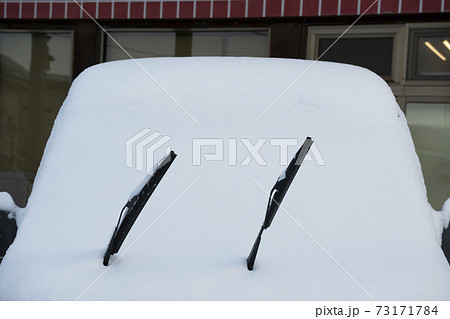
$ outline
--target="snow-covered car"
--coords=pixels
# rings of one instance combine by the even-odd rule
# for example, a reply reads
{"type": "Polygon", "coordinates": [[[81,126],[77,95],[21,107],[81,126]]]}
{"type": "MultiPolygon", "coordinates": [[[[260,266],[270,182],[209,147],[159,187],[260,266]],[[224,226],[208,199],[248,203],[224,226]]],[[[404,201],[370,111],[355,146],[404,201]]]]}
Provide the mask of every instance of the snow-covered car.
{"type": "Polygon", "coordinates": [[[405,118],[387,84],[379,77],[366,69],[342,64],[283,59],[233,58],[157,58],[104,63],[87,69],[74,82],[56,120],[41,162],[27,207],[17,212],[18,233],[0,265],[0,298],[6,300],[351,300],[450,300],[450,268],[440,247],[441,235],[450,218],[449,200],[441,213],[434,211],[428,203],[420,166],[405,118]],[[104,257],[122,208],[139,191],[152,163],[162,159],[172,149],[177,155],[135,222],[119,251],[103,266],[104,257]],[[314,141],[270,226],[264,233],[253,271],[248,271],[246,260],[265,215],[271,189],[303,142],[309,135],[314,141]]]}

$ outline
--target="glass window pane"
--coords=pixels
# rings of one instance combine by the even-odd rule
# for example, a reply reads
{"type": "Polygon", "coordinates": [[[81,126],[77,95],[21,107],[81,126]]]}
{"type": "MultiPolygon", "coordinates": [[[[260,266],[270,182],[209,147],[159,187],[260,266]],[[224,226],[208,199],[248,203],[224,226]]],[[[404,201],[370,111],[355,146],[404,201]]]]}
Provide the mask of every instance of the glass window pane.
{"type": "Polygon", "coordinates": [[[0,32],[0,179],[0,191],[9,191],[20,206],[25,204],[35,174],[40,162],[45,145],[51,131],[55,117],[67,94],[71,82],[72,72],[72,54],[73,46],[71,33],[33,32],[0,32]]]}
{"type": "Polygon", "coordinates": [[[228,32],[193,32],[192,37],[192,56],[241,56],[264,57],[269,57],[269,40],[267,31],[240,31],[234,32],[230,31],[228,32]]]}
{"type": "MultiPolygon", "coordinates": [[[[370,37],[366,38],[342,38],[333,45],[324,55],[320,60],[352,64],[367,68],[381,76],[392,76],[392,70],[393,42],[393,37],[385,37],[373,38],[370,37]]],[[[319,56],[324,52],[332,45],[336,38],[321,38],[319,41],[319,56]]]]}
{"type": "Polygon", "coordinates": [[[119,43],[133,58],[156,57],[168,57],[175,56],[176,32],[110,32],[110,34],[117,42],[113,41],[110,37],[106,37],[106,61],[112,61],[125,59],[129,59],[129,56],[116,44],[119,43]]]}
{"type": "MultiPolygon", "coordinates": [[[[269,35],[267,30],[237,31],[205,31],[179,30],[171,32],[110,32],[111,36],[134,58],[153,57],[196,56],[244,56],[269,57],[269,35]]],[[[130,58],[114,41],[107,37],[106,40],[106,61],[112,61],[130,58]]]]}
{"type": "Polygon", "coordinates": [[[407,78],[413,80],[450,80],[450,28],[437,28],[435,29],[412,29],[410,32],[410,37],[408,53],[408,67],[407,78]]]}
{"type": "Polygon", "coordinates": [[[427,188],[428,198],[434,209],[441,210],[443,203],[450,195],[450,103],[407,103],[406,108],[406,115],[418,156],[422,166],[422,170],[427,188]]]}
{"type": "Polygon", "coordinates": [[[446,37],[418,37],[417,63],[417,75],[430,76],[450,76],[450,36],[446,37]]]}

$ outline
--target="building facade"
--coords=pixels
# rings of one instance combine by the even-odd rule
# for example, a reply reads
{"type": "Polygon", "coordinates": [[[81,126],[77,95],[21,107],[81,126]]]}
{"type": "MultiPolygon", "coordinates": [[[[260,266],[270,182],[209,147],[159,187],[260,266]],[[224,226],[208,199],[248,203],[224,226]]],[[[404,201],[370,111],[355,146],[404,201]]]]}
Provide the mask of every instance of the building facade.
{"type": "Polygon", "coordinates": [[[56,115],[74,78],[87,67],[104,62],[130,58],[177,56],[243,56],[316,59],[354,64],[371,69],[387,81],[407,117],[424,175],[430,202],[434,209],[440,210],[444,201],[450,194],[450,0],[177,0],[140,0],[133,1],[113,0],[0,0],[0,191],[9,191],[19,205],[25,205],[48,137],[56,115]]]}

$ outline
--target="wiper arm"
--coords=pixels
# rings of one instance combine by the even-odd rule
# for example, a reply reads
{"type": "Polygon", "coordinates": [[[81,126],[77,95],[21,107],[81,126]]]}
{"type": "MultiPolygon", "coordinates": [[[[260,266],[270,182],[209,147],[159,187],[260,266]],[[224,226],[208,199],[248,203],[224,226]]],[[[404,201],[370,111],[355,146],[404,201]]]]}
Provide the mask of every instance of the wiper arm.
{"type": "Polygon", "coordinates": [[[247,259],[247,267],[250,272],[253,268],[263,232],[265,229],[269,228],[282,201],[294,178],[297,173],[300,166],[314,141],[308,136],[301,147],[297,152],[285,170],[279,177],[271,191],[270,194],[268,203],[264,222],[260,230],[250,253],[247,259]]]}
{"type": "Polygon", "coordinates": [[[136,220],[152,194],[167,171],[177,155],[172,150],[160,163],[153,175],[145,178],[147,180],[141,190],[128,201],[121,211],[118,222],[116,226],[109,244],[104,256],[103,263],[104,266],[108,266],[110,256],[118,252],[121,246],[136,220]]]}

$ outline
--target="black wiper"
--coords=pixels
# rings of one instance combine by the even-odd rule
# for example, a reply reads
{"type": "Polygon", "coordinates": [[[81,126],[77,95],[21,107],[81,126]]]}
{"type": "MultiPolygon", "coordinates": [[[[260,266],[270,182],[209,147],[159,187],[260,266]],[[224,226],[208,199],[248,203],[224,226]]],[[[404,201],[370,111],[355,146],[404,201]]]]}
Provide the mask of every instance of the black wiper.
{"type": "Polygon", "coordinates": [[[250,253],[247,259],[247,267],[250,272],[253,268],[260,243],[262,234],[265,229],[269,228],[279,207],[297,172],[305,157],[314,141],[308,136],[305,141],[285,170],[279,177],[271,191],[270,194],[267,208],[264,222],[260,230],[250,253]]]}
{"type": "Polygon", "coordinates": [[[153,175],[146,177],[147,180],[141,190],[129,200],[123,208],[120,214],[119,219],[107,249],[104,256],[103,263],[104,266],[108,266],[110,256],[118,252],[121,246],[137,218],[152,194],[167,171],[177,155],[172,150],[160,163],[153,175]],[[125,217],[122,218],[123,212],[125,217]]]}

